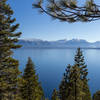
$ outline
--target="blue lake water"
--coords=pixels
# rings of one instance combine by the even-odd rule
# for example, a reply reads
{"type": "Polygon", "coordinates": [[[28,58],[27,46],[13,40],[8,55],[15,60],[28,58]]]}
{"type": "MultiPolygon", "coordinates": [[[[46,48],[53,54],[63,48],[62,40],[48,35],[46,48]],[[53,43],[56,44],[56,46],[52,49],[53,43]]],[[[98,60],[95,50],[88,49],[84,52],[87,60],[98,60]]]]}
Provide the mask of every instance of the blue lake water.
{"type": "MultiPolygon", "coordinates": [[[[60,83],[64,72],[65,72],[65,67],[66,69],[67,64],[73,64],[74,60],[74,57],[76,53],[76,49],[17,49],[19,50],[15,50],[14,57],[15,58],[19,60],[20,66],[20,70],[23,71],[25,67],[26,62],[28,57],[31,57],[35,65],[35,70],[36,68],[37,73],[39,76],[39,80],[40,80],[45,93],[45,96],[50,98],[52,92],[54,88],[58,89],[60,83]]],[[[87,65],[89,73],[88,78],[89,76],[89,80],[90,78],[89,84],[91,91],[92,94],[96,91],[100,89],[100,49],[84,49],[82,50],[85,58],[85,61],[87,65]]]]}

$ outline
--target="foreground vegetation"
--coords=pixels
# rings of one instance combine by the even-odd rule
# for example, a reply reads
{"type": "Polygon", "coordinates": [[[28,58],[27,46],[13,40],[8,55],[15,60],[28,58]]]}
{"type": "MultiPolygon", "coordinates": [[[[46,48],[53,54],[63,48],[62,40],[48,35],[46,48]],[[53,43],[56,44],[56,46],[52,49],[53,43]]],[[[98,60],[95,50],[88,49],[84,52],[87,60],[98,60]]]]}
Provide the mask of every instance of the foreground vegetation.
{"type": "MultiPolygon", "coordinates": [[[[17,20],[14,18],[12,18],[13,12],[9,5],[6,2],[6,0],[0,0],[0,100],[45,100],[43,90],[39,81],[38,82],[38,77],[36,74],[36,73],[33,62],[32,62],[31,58],[28,58],[28,62],[27,63],[23,75],[19,70],[19,64],[17,60],[12,57],[13,52],[12,49],[16,49],[21,47],[22,46],[18,45],[17,46],[18,38],[21,34],[20,32],[16,32],[17,27],[18,29],[19,24],[15,24],[14,26],[14,22],[17,20]]],[[[75,57],[74,61],[75,59],[74,65],[68,65],[65,72],[62,80],[59,87],[59,90],[54,89],[52,95],[51,99],[54,100],[96,100],[100,100],[100,91],[98,91],[93,95],[93,99],[91,96],[91,95],[88,84],[88,80],[87,76],[88,74],[88,70],[86,65],[84,61],[84,58],[82,52],[80,48],[78,48],[75,57]]]]}

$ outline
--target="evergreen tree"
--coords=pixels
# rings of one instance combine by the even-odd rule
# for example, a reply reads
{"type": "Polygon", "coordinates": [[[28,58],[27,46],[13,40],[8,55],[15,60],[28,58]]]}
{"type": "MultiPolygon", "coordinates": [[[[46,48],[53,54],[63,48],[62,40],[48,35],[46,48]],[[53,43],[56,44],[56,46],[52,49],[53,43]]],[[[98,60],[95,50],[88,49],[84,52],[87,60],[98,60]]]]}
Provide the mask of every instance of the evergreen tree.
{"type": "Polygon", "coordinates": [[[32,62],[31,58],[28,58],[28,63],[27,61],[26,67],[24,71],[24,73],[21,80],[19,88],[20,87],[20,89],[19,89],[21,94],[22,99],[25,100],[39,100],[43,99],[43,91],[41,86],[39,82],[38,81],[38,75],[37,77],[36,73],[33,62],[32,62]]]}
{"type": "Polygon", "coordinates": [[[58,92],[55,88],[53,91],[51,100],[60,100],[58,96],[58,92]]]}
{"type": "Polygon", "coordinates": [[[18,37],[22,34],[20,32],[16,32],[16,30],[19,26],[19,24],[15,24],[14,26],[14,22],[17,20],[14,18],[12,18],[13,12],[9,5],[8,3],[7,5],[7,0],[0,0],[0,100],[13,100],[17,99],[16,94],[17,96],[17,79],[20,72],[19,73],[18,65],[19,65],[18,61],[12,58],[13,51],[11,50],[14,49],[21,47],[15,43],[19,42],[18,41],[18,37]]]}
{"type": "Polygon", "coordinates": [[[97,91],[93,96],[93,100],[100,100],[100,91],[97,91]]]}
{"type": "Polygon", "coordinates": [[[69,94],[70,89],[69,86],[70,76],[70,72],[71,66],[70,63],[67,67],[66,72],[64,74],[63,78],[59,87],[59,96],[61,100],[66,100],[68,97],[70,93],[69,94]]]}
{"type": "Polygon", "coordinates": [[[85,94],[85,92],[83,90],[83,82],[80,77],[81,76],[80,69],[77,65],[76,65],[72,66],[72,67],[70,71],[70,80],[69,84],[70,90],[70,95],[68,97],[69,100],[86,100],[84,99],[83,98],[85,94]]]}
{"type": "Polygon", "coordinates": [[[80,68],[81,76],[80,76],[82,81],[84,82],[83,89],[83,91],[87,94],[84,96],[84,100],[91,100],[92,99],[91,96],[90,89],[89,91],[88,81],[87,77],[88,73],[87,65],[85,65],[84,58],[84,57],[80,48],[78,48],[76,53],[75,57],[74,61],[75,59],[75,64],[80,68]]]}
{"type": "Polygon", "coordinates": [[[84,57],[80,48],[78,48],[75,56],[75,64],[74,66],[68,65],[65,73],[64,74],[63,80],[62,81],[59,87],[59,95],[61,100],[68,100],[66,99],[71,100],[69,99],[75,100],[79,98],[75,98],[79,96],[80,99],[85,100],[91,100],[91,95],[88,85],[88,81],[87,77],[88,73],[87,70],[87,66],[86,66],[84,61],[84,57]],[[74,96],[76,95],[78,94],[78,96],[74,96]]]}
{"type": "Polygon", "coordinates": [[[59,90],[59,95],[61,100],[86,100],[84,99],[83,98],[85,94],[82,89],[83,89],[83,82],[80,77],[81,73],[80,74],[80,69],[77,65],[71,66],[69,64],[64,75],[63,81],[61,83],[59,90]]]}
{"type": "Polygon", "coordinates": [[[80,48],[77,48],[76,54],[74,60],[75,60],[75,64],[79,67],[81,68],[81,77],[82,81],[84,79],[88,80],[87,79],[88,72],[87,65],[85,65],[84,58],[83,54],[80,48]]]}

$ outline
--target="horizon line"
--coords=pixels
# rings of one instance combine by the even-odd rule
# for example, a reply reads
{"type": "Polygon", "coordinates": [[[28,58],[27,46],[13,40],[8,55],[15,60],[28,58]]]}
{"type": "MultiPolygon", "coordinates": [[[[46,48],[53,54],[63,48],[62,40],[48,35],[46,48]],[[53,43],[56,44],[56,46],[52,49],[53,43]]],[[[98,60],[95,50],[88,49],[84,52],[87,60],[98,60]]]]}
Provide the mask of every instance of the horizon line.
{"type": "Polygon", "coordinates": [[[49,41],[58,41],[63,40],[67,41],[72,40],[84,40],[91,43],[100,41],[100,40],[94,41],[88,41],[90,40],[79,38],[81,39],[77,38],[67,39],[68,38],[62,39],[60,39],[50,40],[38,38],[19,38],[19,40],[36,40],[49,41]]]}

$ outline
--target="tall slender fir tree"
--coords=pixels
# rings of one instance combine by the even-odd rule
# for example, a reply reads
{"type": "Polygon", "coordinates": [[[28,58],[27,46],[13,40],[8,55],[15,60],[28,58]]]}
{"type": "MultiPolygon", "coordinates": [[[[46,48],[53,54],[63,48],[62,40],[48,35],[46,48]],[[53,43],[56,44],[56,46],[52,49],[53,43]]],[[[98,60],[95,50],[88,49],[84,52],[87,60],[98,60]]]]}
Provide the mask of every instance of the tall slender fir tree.
{"type": "Polygon", "coordinates": [[[86,100],[92,100],[91,95],[88,84],[88,77],[87,79],[88,72],[87,65],[85,65],[84,58],[83,54],[80,48],[78,48],[76,52],[75,59],[74,57],[75,63],[80,69],[81,75],[82,76],[80,76],[82,81],[84,82],[83,86],[84,84],[83,89],[83,90],[86,94],[83,99],[86,100]]]}
{"type": "Polygon", "coordinates": [[[13,51],[11,50],[14,49],[19,48],[20,46],[15,44],[18,42],[18,38],[21,34],[20,32],[16,32],[16,30],[19,26],[19,24],[15,24],[14,26],[14,22],[17,20],[14,18],[12,18],[13,12],[9,4],[7,4],[7,0],[0,0],[0,100],[15,100],[17,99],[16,94],[17,96],[17,79],[19,74],[18,65],[19,65],[18,61],[12,58],[13,51]]]}
{"type": "MultiPolygon", "coordinates": [[[[86,66],[84,61],[84,57],[80,48],[79,49],[78,47],[77,52],[75,56],[75,66],[68,65],[66,71],[64,75],[64,77],[59,87],[59,95],[61,100],[65,100],[69,99],[68,100],[72,99],[74,100],[73,96],[73,93],[76,94],[77,94],[76,88],[73,88],[73,82],[75,83],[74,86],[77,87],[77,85],[75,85],[76,83],[80,85],[79,86],[81,85],[81,88],[77,88],[79,89],[81,93],[79,93],[79,91],[78,90],[79,95],[81,94],[83,96],[80,96],[80,99],[85,100],[91,100],[91,95],[88,85],[88,79],[87,77],[88,73],[87,66],[86,66]],[[74,80],[78,80],[81,82],[77,83],[77,82],[79,82],[74,80]],[[79,75],[80,76],[77,76],[77,72],[79,75]],[[73,74],[75,77],[72,78],[73,74]],[[72,80],[72,84],[71,82],[72,80]]],[[[76,96],[74,94],[74,96],[75,98],[76,96]]],[[[76,98],[74,99],[76,100],[76,98]]]]}
{"type": "Polygon", "coordinates": [[[40,100],[44,99],[44,96],[42,88],[39,82],[38,81],[38,75],[37,77],[36,73],[33,62],[32,62],[31,58],[28,58],[28,63],[27,61],[26,67],[24,71],[24,73],[21,80],[19,88],[21,89],[19,89],[21,94],[21,98],[24,100],[40,100]]]}
{"type": "Polygon", "coordinates": [[[85,94],[82,89],[83,89],[83,82],[80,77],[81,76],[80,69],[77,65],[72,66],[70,65],[69,64],[64,75],[63,81],[61,83],[59,89],[59,95],[61,100],[83,100],[83,98],[85,94]]]}
{"type": "Polygon", "coordinates": [[[70,93],[69,94],[70,90],[69,85],[70,76],[70,72],[71,66],[70,63],[67,67],[66,72],[64,74],[63,78],[59,87],[59,96],[61,100],[66,100],[68,97],[70,93]]]}
{"type": "Polygon", "coordinates": [[[83,90],[83,82],[80,77],[81,76],[80,69],[77,65],[76,65],[72,66],[72,67],[70,71],[70,76],[69,80],[70,78],[69,82],[70,94],[68,97],[68,100],[86,100],[84,99],[83,98],[85,94],[85,92],[83,90]]]}
{"type": "Polygon", "coordinates": [[[80,48],[77,48],[76,54],[74,60],[75,60],[75,64],[79,67],[81,68],[81,77],[82,81],[84,79],[88,80],[87,79],[88,72],[87,65],[85,65],[84,58],[83,54],[80,48]]]}

